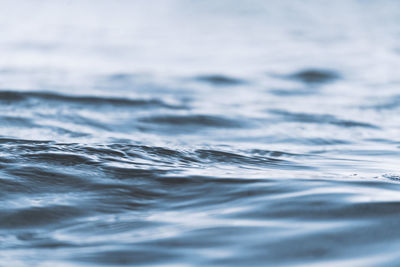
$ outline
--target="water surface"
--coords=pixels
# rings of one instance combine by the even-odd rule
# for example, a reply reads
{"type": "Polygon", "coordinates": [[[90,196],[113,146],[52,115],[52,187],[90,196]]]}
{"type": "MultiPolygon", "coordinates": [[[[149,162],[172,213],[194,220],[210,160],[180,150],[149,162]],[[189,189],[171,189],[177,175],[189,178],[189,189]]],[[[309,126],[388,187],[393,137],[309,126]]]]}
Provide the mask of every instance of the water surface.
{"type": "Polygon", "coordinates": [[[0,257],[3,266],[117,266],[121,265],[190,266],[396,266],[399,260],[400,160],[399,120],[400,102],[400,7],[397,1],[207,1],[92,1],[19,1],[3,1],[0,5],[1,52],[0,71],[0,257]]]}

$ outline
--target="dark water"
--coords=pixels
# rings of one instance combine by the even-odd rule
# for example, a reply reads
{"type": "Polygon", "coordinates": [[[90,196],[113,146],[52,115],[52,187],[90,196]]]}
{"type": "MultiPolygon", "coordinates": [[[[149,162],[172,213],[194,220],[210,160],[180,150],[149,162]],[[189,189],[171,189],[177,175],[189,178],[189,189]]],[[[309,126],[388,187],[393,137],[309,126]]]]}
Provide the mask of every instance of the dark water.
{"type": "Polygon", "coordinates": [[[3,33],[0,46],[0,266],[117,266],[122,265],[199,266],[398,266],[400,242],[400,118],[400,6],[398,1],[214,1],[63,1],[19,1],[1,2],[0,29],[3,33]]]}

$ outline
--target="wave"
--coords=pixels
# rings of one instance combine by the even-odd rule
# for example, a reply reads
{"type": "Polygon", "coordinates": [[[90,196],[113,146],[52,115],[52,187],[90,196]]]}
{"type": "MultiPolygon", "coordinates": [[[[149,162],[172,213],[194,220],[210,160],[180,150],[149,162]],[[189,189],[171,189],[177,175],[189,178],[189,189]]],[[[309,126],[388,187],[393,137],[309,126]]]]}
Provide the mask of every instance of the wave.
{"type": "Polygon", "coordinates": [[[337,118],[335,116],[328,114],[321,114],[301,113],[291,112],[283,110],[269,110],[270,114],[278,115],[285,121],[304,123],[328,124],[331,124],[336,126],[349,128],[352,127],[358,127],[376,129],[380,129],[380,127],[376,125],[370,123],[351,120],[345,120],[337,118]]]}
{"type": "Polygon", "coordinates": [[[110,106],[133,107],[143,108],[144,107],[154,107],[174,109],[184,109],[187,107],[176,105],[168,104],[160,100],[156,99],[139,99],[119,98],[113,97],[91,96],[65,95],[51,92],[15,91],[0,91],[0,104],[15,104],[19,102],[35,100],[36,99],[45,102],[56,102],[63,105],[67,104],[71,104],[90,105],[98,107],[101,106],[110,106]]]}
{"type": "Polygon", "coordinates": [[[171,115],[153,116],[145,118],[140,119],[142,122],[155,124],[160,125],[180,126],[193,127],[210,127],[233,128],[241,128],[243,124],[236,120],[225,118],[221,116],[205,115],[200,115],[194,114],[196,115],[171,115]]]}
{"type": "Polygon", "coordinates": [[[287,78],[307,84],[313,85],[314,84],[322,84],[332,82],[337,80],[341,77],[336,71],[323,69],[305,69],[294,73],[293,73],[283,77],[287,78]]]}
{"type": "Polygon", "coordinates": [[[211,75],[202,75],[194,77],[194,80],[201,82],[209,83],[210,84],[216,86],[232,86],[245,84],[248,83],[244,80],[239,78],[222,75],[217,74],[213,74],[211,75]]]}

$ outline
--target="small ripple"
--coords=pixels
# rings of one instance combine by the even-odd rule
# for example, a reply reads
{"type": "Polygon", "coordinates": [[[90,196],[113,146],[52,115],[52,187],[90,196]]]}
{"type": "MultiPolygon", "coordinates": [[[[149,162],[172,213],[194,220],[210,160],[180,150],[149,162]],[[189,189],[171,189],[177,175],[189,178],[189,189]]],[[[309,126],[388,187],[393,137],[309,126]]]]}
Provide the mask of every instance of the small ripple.
{"type": "Polygon", "coordinates": [[[392,110],[396,109],[400,107],[400,95],[393,95],[395,96],[390,96],[390,98],[378,104],[368,105],[362,107],[366,109],[385,110],[392,110]]]}
{"type": "Polygon", "coordinates": [[[14,103],[20,101],[22,101],[26,99],[23,93],[20,93],[12,91],[0,91],[0,103],[5,104],[9,104],[14,103]]]}
{"type": "Polygon", "coordinates": [[[186,107],[175,105],[168,104],[160,100],[156,99],[134,99],[122,98],[110,97],[92,96],[88,96],[66,95],[48,92],[35,92],[29,91],[25,92],[21,91],[0,91],[0,98],[2,99],[0,103],[7,104],[12,104],[16,102],[27,101],[32,99],[36,99],[47,102],[51,101],[63,104],[67,103],[72,104],[90,105],[101,106],[108,106],[137,107],[157,107],[173,109],[186,109],[186,107]]]}
{"type": "Polygon", "coordinates": [[[392,174],[385,174],[383,175],[382,176],[382,177],[393,181],[400,181],[400,175],[392,174]]]}
{"type": "Polygon", "coordinates": [[[195,77],[194,79],[201,82],[205,82],[216,86],[227,86],[240,85],[246,83],[246,81],[238,78],[226,76],[224,75],[213,74],[215,75],[203,75],[195,77]]]}
{"type": "MultiPolygon", "coordinates": [[[[10,177],[16,177],[18,178],[11,181],[5,180],[1,181],[1,184],[13,192],[19,193],[23,192],[27,194],[30,193],[55,192],[67,192],[71,190],[83,190],[90,184],[90,180],[86,180],[87,177],[83,176],[77,176],[75,171],[71,170],[62,170],[54,168],[38,166],[25,166],[23,167],[7,167],[5,172],[10,177]]],[[[88,177],[94,176],[94,173],[87,173],[88,177]]]]}
{"type": "Polygon", "coordinates": [[[117,73],[106,76],[106,79],[111,82],[127,82],[127,81],[131,82],[134,78],[138,77],[137,75],[129,73],[117,73]]]}
{"type": "Polygon", "coordinates": [[[165,264],[169,260],[179,258],[179,254],[166,250],[153,250],[149,251],[148,249],[136,249],[130,248],[125,250],[124,249],[112,250],[103,250],[99,252],[87,253],[84,255],[78,256],[73,258],[74,261],[78,260],[81,262],[86,262],[98,265],[128,265],[149,264],[149,263],[153,264],[157,263],[161,264],[165,264]]]}
{"type": "Polygon", "coordinates": [[[36,127],[38,126],[34,123],[33,123],[31,119],[22,117],[12,116],[0,116],[0,123],[2,126],[6,126],[11,127],[9,126],[24,127],[36,127]]]}
{"type": "MultiPolygon", "coordinates": [[[[230,152],[223,151],[217,150],[201,149],[196,151],[196,156],[202,160],[205,163],[213,165],[214,164],[229,164],[234,166],[239,167],[249,166],[262,169],[270,167],[286,169],[310,169],[313,167],[303,165],[289,160],[280,158],[276,156],[277,154],[275,153],[275,157],[271,156],[260,156],[259,154],[255,155],[248,156],[230,152]]],[[[279,155],[282,156],[282,154],[279,155]]]]}
{"type": "Polygon", "coordinates": [[[308,155],[303,154],[299,154],[286,152],[282,151],[267,150],[257,149],[251,149],[253,150],[249,150],[249,153],[256,155],[260,155],[265,156],[265,155],[270,156],[275,158],[284,157],[303,157],[308,155]]]}
{"type": "Polygon", "coordinates": [[[321,84],[325,83],[332,82],[340,78],[340,75],[336,72],[332,70],[316,69],[305,69],[286,76],[285,75],[286,78],[302,82],[303,83],[312,85],[313,84],[321,84]]]}
{"type": "Polygon", "coordinates": [[[21,158],[28,160],[45,162],[47,164],[59,164],[65,166],[88,165],[94,165],[98,163],[89,158],[85,156],[81,155],[64,153],[60,153],[40,152],[42,153],[26,154],[21,155],[21,158]]]}
{"type": "Polygon", "coordinates": [[[149,179],[157,177],[164,174],[168,173],[168,171],[154,168],[150,169],[130,168],[126,167],[122,168],[123,167],[107,166],[103,166],[102,168],[104,172],[114,178],[119,179],[132,179],[136,178],[145,179],[149,179]]]}
{"type": "Polygon", "coordinates": [[[352,143],[352,142],[347,140],[332,138],[296,138],[292,139],[288,139],[290,140],[294,143],[306,144],[307,145],[319,146],[323,145],[324,146],[347,145],[352,143]]]}
{"type": "Polygon", "coordinates": [[[314,94],[317,92],[315,91],[300,89],[272,89],[267,91],[272,94],[277,96],[288,97],[295,96],[299,96],[303,97],[309,95],[314,94]]]}
{"type": "Polygon", "coordinates": [[[61,205],[55,205],[53,206],[41,207],[37,207],[10,211],[4,210],[1,211],[0,222],[0,228],[6,229],[27,228],[34,228],[38,226],[42,226],[52,224],[65,222],[74,218],[84,215],[88,215],[88,210],[83,210],[78,207],[74,207],[61,205]]]}
{"type": "Polygon", "coordinates": [[[164,115],[162,116],[154,116],[140,119],[140,121],[147,123],[175,126],[208,127],[213,127],[234,128],[239,128],[243,126],[239,121],[226,118],[220,116],[204,115],[164,115]]]}
{"type": "Polygon", "coordinates": [[[349,128],[352,127],[358,127],[375,129],[379,129],[380,127],[369,123],[350,120],[339,119],[332,115],[328,114],[319,114],[301,113],[291,112],[283,110],[269,110],[269,112],[273,114],[278,115],[286,121],[298,122],[305,123],[328,124],[349,128]]]}
{"type": "Polygon", "coordinates": [[[197,150],[196,152],[199,158],[208,160],[211,162],[222,162],[234,164],[241,164],[245,163],[253,165],[253,164],[268,163],[274,163],[278,162],[283,161],[283,160],[270,157],[248,157],[241,155],[229,152],[214,150],[208,150],[200,149],[202,150],[197,150]]]}
{"type": "Polygon", "coordinates": [[[51,141],[33,140],[25,139],[13,138],[9,138],[1,137],[0,140],[0,144],[13,144],[11,145],[20,144],[25,144],[36,145],[51,144],[55,142],[51,141]]]}

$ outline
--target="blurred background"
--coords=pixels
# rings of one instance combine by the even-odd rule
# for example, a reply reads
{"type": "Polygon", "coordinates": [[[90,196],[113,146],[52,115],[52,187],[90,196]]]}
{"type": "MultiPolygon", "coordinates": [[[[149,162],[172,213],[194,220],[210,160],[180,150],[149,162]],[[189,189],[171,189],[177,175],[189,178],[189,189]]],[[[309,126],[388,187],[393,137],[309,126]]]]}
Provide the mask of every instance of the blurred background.
{"type": "Polygon", "coordinates": [[[215,73],[232,74],[257,81],[269,79],[266,74],[285,73],[306,67],[328,67],[342,71],[351,80],[367,79],[371,83],[395,83],[399,65],[399,29],[398,25],[399,5],[396,1],[385,0],[381,1],[259,1],[255,0],[235,1],[185,1],[173,0],[145,2],[141,1],[89,1],[28,1],[18,0],[14,1],[2,1],[0,25],[2,33],[1,44],[1,85],[5,87],[28,88],[89,87],[96,86],[93,75],[105,75],[118,73],[144,75],[159,77],[186,77],[192,75],[215,73]]]}

